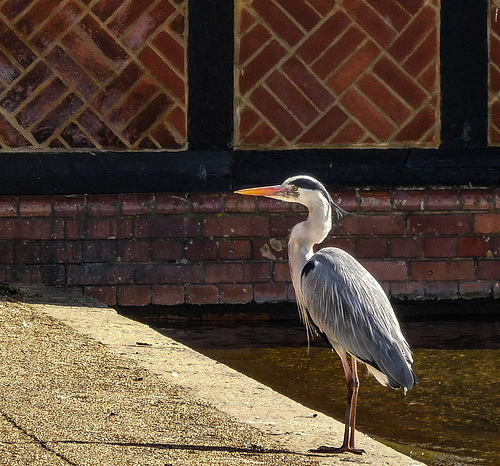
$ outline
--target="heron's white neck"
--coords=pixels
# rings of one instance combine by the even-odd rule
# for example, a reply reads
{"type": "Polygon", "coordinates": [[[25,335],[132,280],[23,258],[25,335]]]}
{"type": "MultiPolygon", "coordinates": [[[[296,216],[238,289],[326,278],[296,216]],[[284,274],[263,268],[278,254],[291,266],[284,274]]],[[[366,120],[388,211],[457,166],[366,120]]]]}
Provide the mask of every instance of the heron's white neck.
{"type": "Polygon", "coordinates": [[[323,196],[314,198],[314,202],[308,203],[309,214],[307,220],[298,224],[292,229],[288,245],[288,251],[292,280],[296,293],[300,288],[300,275],[303,267],[314,253],[313,246],[320,243],[327,237],[332,225],[332,211],[329,203],[323,196]]]}

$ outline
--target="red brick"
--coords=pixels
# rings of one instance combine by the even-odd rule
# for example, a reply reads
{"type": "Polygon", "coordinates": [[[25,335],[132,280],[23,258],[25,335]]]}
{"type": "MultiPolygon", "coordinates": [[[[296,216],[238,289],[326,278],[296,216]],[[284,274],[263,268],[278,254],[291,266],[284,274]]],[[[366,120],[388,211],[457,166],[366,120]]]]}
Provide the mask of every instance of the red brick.
{"type": "Polygon", "coordinates": [[[390,291],[391,297],[395,297],[414,298],[412,299],[421,298],[424,296],[425,292],[424,284],[421,282],[416,282],[407,281],[403,282],[395,282],[391,283],[390,291]]]}
{"type": "Polygon", "coordinates": [[[427,98],[427,95],[413,79],[389,60],[389,58],[384,56],[374,65],[373,69],[377,76],[381,79],[400,96],[414,108],[420,107],[427,98]]]}
{"type": "Polygon", "coordinates": [[[154,195],[150,194],[122,194],[122,211],[123,215],[133,215],[150,214],[154,212],[155,204],[156,203],[154,195]]]}
{"type": "Polygon", "coordinates": [[[255,51],[265,44],[270,37],[270,35],[266,28],[260,24],[258,24],[253,28],[246,34],[241,37],[240,41],[238,57],[238,64],[243,65],[255,52],[255,51]]]}
{"type": "Polygon", "coordinates": [[[356,257],[361,258],[382,258],[382,259],[387,257],[387,252],[388,240],[384,238],[361,238],[356,238],[356,257]]]}
{"type": "Polygon", "coordinates": [[[19,204],[19,210],[20,216],[29,217],[44,217],[52,215],[52,207],[51,198],[48,196],[24,196],[20,197],[19,204]]]}
{"type": "Polygon", "coordinates": [[[280,134],[288,140],[292,140],[302,132],[302,127],[288,111],[288,109],[263,87],[259,87],[253,91],[251,100],[254,105],[276,128],[280,134]]]}
{"type": "Polygon", "coordinates": [[[224,240],[219,243],[219,252],[221,260],[230,260],[247,259],[251,258],[251,250],[250,241],[246,240],[224,240]]]}
{"type": "Polygon", "coordinates": [[[489,253],[491,253],[491,239],[488,237],[460,237],[458,241],[459,241],[459,256],[464,257],[485,257],[489,253]]]}
{"type": "Polygon", "coordinates": [[[164,218],[140,218],[135,220],[135,238],[162,238],[185,237],[189,238],[199,236],[201,223],[197,218],[191,217],[168,217],[164,218]]]}
{"type": "MultiPolygon", "coordinates": [[[[307,67],[299,60],[293,56],[282,64],[282,70],[288,77],[303,93],[318,108],[324,112],[334,103],[334,97],[317,78],[312,75],[307,67]]],[[[331,64],[328,73],[332,70],[331,64]]],[[[317,36],[316,32],[313,36],[317,36]]]]}
{"type": "Polygon", "coordinates": [[[125,284],[131,284],[133,281],[133,266],[129,264],[119,264],[93,263],[92,264],[74,265],[67,265],[67,281],[68,285],[102,285],[125,284]]]}
{"type": "Polygon", "coordinates": [[[204,232],[205,236],[222,237],[233,237],[237,236],[244,237],[251,237],[268,236],[269,234],[268,219],[263,217],[233,216],[223,216],[221,217],[210,217],[204,219],[204,232]]]}
{"type": "Polygon", "coordinates": [[[229,303],[233,304],[240,303],[249,303],[252,299],[252,288],[253,288],[251,284],[221,284],[219,288],[220,288],[220,303],[229,303]]]}
{"type": "Polygon", "coordinates": [[[270,280],[270,263],[247,262],[243,263],[230,263],[206,264],[205,269],[205,281],[208,283],[243,283],[266,282],[270,280]]]}
{"type": "Polygon", "coordinates": [[[84,289],[84,295],[92,298],[106,305],[111,306],[116,305],[116,286],[85,286],[84,289]]]}
{"type": "Polygon", "coordinates": [[[272,212],[274,213],[289,212],[292,204],[275,199],[263,197],[257,197],[257,208],[258,212],[272,212]]]}
{"type": "Polygon", "coordinates": [[[237,194],[231,193],[227,193],[224,198],[224,212],[251,213],[255,212],[256,204],[256,197],[252,196],[248,196],[237,194]]]}
{"type": "Polygon", "coordinates": [[[500,214],[495,214],[474,214],[474,232],[477,233],[489,234],[492,233],[500,233],[500,214]]]}
{"type": "Polygon", "coordinates": [[[398,190],[393,192],[394,202],[394,206],[396,210],[413,211],[424,210],[425,202],[424,191],[410,190],[398,190]]]}
{"type": "Polygon", "coordinates": [[[213,240],[190,240],[185,243],[185,249],[186,259],[189,261],[212,260],[217,259],[217,251],[218,249],[217,242],[213,240]]]}
{"type": "Polygon", "coordinates": [[[286,55],[286,51],[276,40],[272,40],[267,46],[246,65],[244,72],[239,75],[239,83],[240,93],[244,95],[283,57],[286,55]]]}
{"type": "MultiPolygon", "coordinates": [[[[398,61],[403,62],[411,54],[432,28],[435,28],[436,20],[436,15],[432,7],[424,7],[418,14],[413,16],[407,27],[394,42],[389,49],[390,54],[395,57],[398,61]]],[[[439,50],[435,50],[436,55],[439,50]]]]}
{"type": "Polygon", "coordinates": [[[429,258],[446,257],[457,257],[457,238],[449,237],[432,237],[430,238],[424,238],[424,256],[429,258]]]}
{"type": "Polygon", "coordinates": [[[10,265],[0,265],[0,281],[6,283],[11,283],[14,281],[13,277],[13,273],[14,271],[12,265],[8,264],[10,265]]]}
{"type": "Polygon", "coordinates": [[[148,286],[139,286],[136,285],[132,286],[118,286],[117,299],[118,305],[127,306],[145,306],[151,303],[151,288],[148,286]]]}
{"type": "Polygon", "coordinates": [[[290,113],[294,115],[302,124],[306,126],[310,124],[316,119],[319,114],[318,110],[295,86],[286,75],[285,75],[280,71],[275,71],[265,81],[267,85],[275,95],[277,95],[284,104],[290,113]]]}
{"type": "Polygon", "coordinates": [[[413,238],[415,237],[408,238],[391,238],[390,243],[390,257],[395,258],[414,258],[421,257],[423,250],[422,242],[422,238],[413,238]]]}
{"type": "Polygon", "coordinates": [[[19,219],[12,219],[0,219],[0,240],[43,240],[54,239],[54,227],[55,223],[48,219],[35,219],[31,218],[19,219]]]}
{"type": "MultiPolygon", "coordinates": [[[[3,264],[12,264],[14,260],[14,244],[11,242],[0,242],[0,263],[3,264]]],[[[1,278],[0,281],[2,281],[1,278]]]]}
{"type": "Polygon", "coordinates": [[[184,287],[175,285],[152,285],[152,304],[159,305],[171,305],[182,304],[185,302],[184,287]]]}
{"type": "Polygon", "coordinates": [[[162,262],[175,261],[182,259],[183,255],[183,244],[181,240],[156,240],[151,243],[151,261],[158,261],[162,262]]]}
{"type": "Polygon", "coordinates": [[[149,259],[149,245],[145,242],[107,240],[100,240],[96,241],[83,241],[83,262],[147,262],[149,259]]]}
{"type": "Polygon", "coordinates": [[[351,1],[343,5],[349,15],[372,37],[380,44],[385,47],[389,45],[396,36],[396,32],[391,26],[389,22],[385,21],[383,17],[378,14],[362,0],[351,0],[351,1]]]}
{"type": "Polygon", "coordinates": [[[268,0],[255,0],[252,4],[253,9],[257,12],[259,16],[267,22],[276,34],[286,41],[290,45],[294,45],[301,40],[304,34],[298,26],[273,2],[268,0]]]}
{"type": "Polygon", "coordinates": [[[386,141],[391,135],[396,128],[396,125],[380,112],[371,101],[370,101],[354,88],[349,88],[344,94],[341,100],[342,104],[358,119],[363,123],[374,136],[382,141],[386,141]]]}
{"type": "Polygon", "coordinates": [[[54,216],[69,217],[76,217],[82,215],[86,211],[85,200],[85,196],[81,195],[70,195],[66,196],[54,196],[53,201],[54,216]]]}
{"type": "Polygon", "coordinates": [[[30,242],[15,242],[13,246],[14,263],[23,264],[65,263],[80,263],[82,260],[82,249],[81,242],[77,241],[42,241],[34,241],[30,242]]]}
{"type": "MultiPolygon", "coordinates": [[[[260,117],[252,108],[248,107],[243,107],[239,113],[238,125],[240,136],[241,141],[248,135],[252,133],[260,122],[260,117]]],[[[245,198],[250,199],[247,195],[245,198]]],[[[239,195],[235,196],[244,197],[239,195]]]]}
{"type": "Polygon", "coordinates": [[[281,260],[286,259],[287,253],[286,242],[275,238],[271,238],[268,240],[259,240],[257,239],[252,242],[252,256],[254,259],[261,260],[264,258],[271,260],[281,260]]]}
{"type": "Polygon", "coordinates": [[[216,285],[187,285],[186,288],[186,303],[191,304],[216,304],[218,300],[219,291],[216,285]]]}
{"type": "Polygon", "coordinates": [[[433,215],[410,215],[408,218],[408,235],[426,235],[430,236],[437,235],[465,235],[471,233],[471,216],[462,214],[450,215],[443,215],[435,214],[433,215]]]}
{"type": "Polygon", "coordinates": [[[267,283],[263,284],[256,284],[254,290],[254,299],[257,303],[270,302],[281,302],[287,300],[287,288],[285,284],[267,283]]]}
{"type": "Polygon", "coordinates": [[[298,223],[305,221],[307,217],[304,215],[295,215],[291,216],[272,216],[270,219],[270,232],[271,236],[278,237],[288,237],[292,228],[298,223]]]}
{"type": "Polygon", "coordinates": [[[190,283],[195,284],[201,282],[201,270],[199,265],[191,264],[138,264],[136,267],[136,282],[140,284],[181,284],[190,283]]]}
{"type": "Polygon", "coordinates": [[[425,295],[431,297],[438,297],[443,298],[447,297],[452,298],[456,297],[458,294],[458,283],[454,281],[441,281],[439,282],[429,282],[425,283],[425,295]]]}
{"type": "Polygon", "coordinates": [[[360,198],[360,206],[361,210],[368,211],[391,211],[391,193],[384,191],[363,191],[365,190],[359,192],[360,198]]]}
{"type": "Polygon", "coordinates": [[[471,282],[465,282],[459,284],[459,294],[468,298],[484,297],[488,296],[492,294],[492,286],[490,281],[475,281],[471,282]]]}
{"type": "Polygon", "coordinates": [[[161,215],[172,214],[185,214],[188,210],[188,204],[187,200],[184,195],[167,194],[162,193],[156,194],[157,210],[157,214],[163,214],[161,215]]]}
{"type": "Polygon", "coordinates": [[[446,190],[431,190],[427,192],[427,210],[459,210],[460,206],[460,201],[459,192],[456,190],[446,190]]]}
{"type": "Polygon", "coordinates": [[[365,268],[379,281],[403,281],[407,280],[408,273],[407,269],[407,265],[405,261],[393,260],[363,260],[362,263],[365,268]]]}
{"type": "Polygon", "coordinates": [[[412,280],[436,281],[455,280],[470,280],[474,279],[474,260],[451,260],[449,261],[413,261],[410,265],[410,275],[412,280]]]}
{"type": "Polygon", "coordinates": [[[358,208],[358,202],[357,193],[354,191],[334,191],[329,193],[333,200],[338,206],[347,211],[350,212],[356,211],[358,208]]]}
{"type": "Polygon", "coordinates": [[[478,278],[486,280],[500,280],[500,262],[495,259],[485,260],[478,260],[478,278]]]}
{"type": "MultiPolygon", "coordinates": [[[[76,223],[77,229],[71,233],[74,234],[78,234],[77,238],[72,237],[69,239],[78,239],[82,238],[89,239],[123,239],[132,237],[132,221],[123,219],[97,218],[91,218],[76,223]]],[[[68,220],[67,225],[74,225],[74,222],[68,220]]]]}
{"type": "Polygon", "coordinates": [[[192,205],[193,212],[198,213],[218,213],[222,211],[222,200],[220,194],[204,193],[191,193],[190,198],[192,205]]]}
{"type": "Polygon", "coordinates": [[[431,145],[436,144],[436,138],[435,131],[432,131],[435,125],[437,118],[436,109],[429,104],[411,117],[410,121],[405,124],[396,134],[394,138],[396,142],[405,142],[403,143],[418,141],[425,142],[431,145]]]}
{"type": "Polygon", "coordinates": [[[273,281],[276,282],[289,282],[291,281],[291,277],[290,270],[288,262],[277,262],[273,264],[273,281]]]}
{"type": "MultiPolygon", "coordinates": [[[[143,14],[143,7],[141,1],[140,12],[140,16],[138,20],[126,34],[126,36],[122,39],[124,43],[132,49],[137,50],[161,25],[167,21],[168,17],[175,12],[174,6],[167,2],[167,3],[162,2],[151,9],[147,14],[143,14]]],[[[129,13],[127,13],[126,19],[128,20],[129,13]]],[[[130,6],[126,9],[130,10],[130,6]]]]}
{"type": "Polygon", "coordinates": [[[94,216],[111,216],[120,214],[121,204],[119,195],[109,194],[103,194],[101,195],[87,195],[87,204],[89,215],[94,216]]]}
{"type": "Polygon", "coordinates": [[[494,194],[491,190],[487,189],[464,189],[461,194],[463,205],[463,210],[491,210],[494,206],[494,194]]]}
{"type": "Polygon", "coordinates": [[[17,197],[13,196],[0,196],[0,217],[13,217],[17,215],[17,209],[18,201],[17,197]]]}
{"type": "Polygon", "coordinates": [[[353,28],[346,28],[345,33],[325,49],[324,53],[318,58],[312,66],[312,70],[323,80],[327,78],[334,70],[340,66],[343,61],[347,59],[350,55],[354,53],[366,37],[359,28],[353,28]]]}
{"type": "Polygon", "coordinates": [[[340,224],[340,233],[344,235],[369,235],[373,236],[388,235],[400,235],[404,234],[404,219],[403,215],[397,214],[391,215],[352,216],[346,216],[341,219],[340,224]]]}
{"type": "Polygon", "coordinates": [[[384,83],[377,79],[374,75],[368,73],[363,75],[358,82],[359,89],[385,113],[391,120],[399,125],[403,124],[412,113],[411,108],[398,99],[395,99],[389,87],[384,83]]]}
{"type": "Polygon", "coordinates": [[[310,64],[320,56],[325,50],[325,44],[330,44],[333,38],[336,38],[342,35],[342,34],[350,23],[350,18],[341,10],[339,10],[324,22],[318,30],[313,34],[298,48],[297,55],[303,59],[306,63],[310,64]]]}
{"type": "Polygon", "coordinates": [[[65,265],[59,265],[41,264],[43,265],[21,266],[11,267],[10,281],[22,283],[27,285],[36,284],[40,284],[61,286],[65,286],[69,283],[66,282],[65,265]]]}

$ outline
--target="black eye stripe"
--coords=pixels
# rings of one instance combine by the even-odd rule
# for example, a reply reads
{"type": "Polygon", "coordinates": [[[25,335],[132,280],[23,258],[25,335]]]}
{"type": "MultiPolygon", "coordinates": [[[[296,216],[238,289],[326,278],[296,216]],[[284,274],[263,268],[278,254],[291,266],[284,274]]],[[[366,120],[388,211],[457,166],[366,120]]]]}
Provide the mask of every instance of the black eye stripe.
{"type": "Polygon", "coordinates": [[[293,184],[299,188],[314,190],[320,190],[321,188],[319,185],[312,180],[305,178],[298,178],[293,181],[293,184]]]}

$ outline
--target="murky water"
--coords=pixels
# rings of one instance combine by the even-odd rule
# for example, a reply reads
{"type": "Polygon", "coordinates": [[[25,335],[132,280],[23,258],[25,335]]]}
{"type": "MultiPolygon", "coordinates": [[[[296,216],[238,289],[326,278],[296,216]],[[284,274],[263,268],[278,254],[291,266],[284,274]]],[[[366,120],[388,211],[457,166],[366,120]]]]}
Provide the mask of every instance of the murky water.
{"type": "MultiPolygon", "coordinates": [[[[405,396],[400,392],[382,387],[360,366],[360,393],[358,401],[358,425],[359,430],[427,464],[436,465],[500,465],[500,322],[415,322],[404,324],[405,332],[414,351],[414,368],[420,382],[405,396]]],[[[345,405],[345,381],[339,358],[316,339],[308,350],[304,329],[297,325],[288,326],[281,323],[255,326],[193,326],[161,329],[164,333],[308,406],[338,419],[343,420],[345,405]]],[[[332,444],[340,443],[341,439],[332,439],[332,444]]]]}

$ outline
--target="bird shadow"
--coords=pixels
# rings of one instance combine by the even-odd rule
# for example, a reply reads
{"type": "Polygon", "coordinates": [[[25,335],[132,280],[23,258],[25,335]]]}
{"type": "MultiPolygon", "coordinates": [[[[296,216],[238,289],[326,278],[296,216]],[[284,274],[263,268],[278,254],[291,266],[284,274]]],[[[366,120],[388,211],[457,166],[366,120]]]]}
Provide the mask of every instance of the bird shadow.
{"type": "Polygon", "coordinates": [[[304,456],[310,456],[306,454],[286,449],[281,449],[263,448],[257,445],[252,445],[249,447],[236,447],[230,446],[208,445],[157,443],[118,442],[104,442],[90,441],[68,440],[59,440],[52,443],[63,444],[88,445],[101,445],[146,448],[152,448],[164,450],[198,451],[205,452],[223,452],[249,454],[290,454],[304,456]]]}

